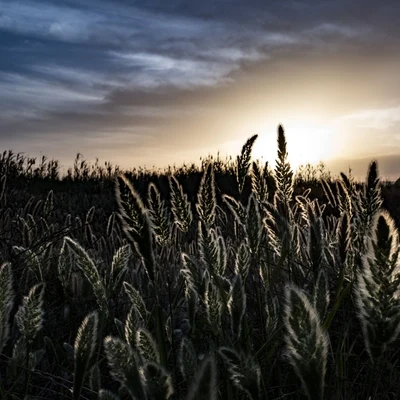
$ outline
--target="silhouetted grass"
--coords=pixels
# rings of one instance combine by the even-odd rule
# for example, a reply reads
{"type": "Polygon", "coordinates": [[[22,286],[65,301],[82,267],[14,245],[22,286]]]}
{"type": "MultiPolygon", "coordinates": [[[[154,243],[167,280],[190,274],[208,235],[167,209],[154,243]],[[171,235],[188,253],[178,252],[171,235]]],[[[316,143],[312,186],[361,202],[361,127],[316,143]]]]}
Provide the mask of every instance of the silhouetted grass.
{"type": "Polygon", "coordinates": [[[278,162],[275,170],[250,159],[255,136],[249,139],[236,159],[204,158],[200,166],[186,165],[156,171],[141,169],[124,171],[110,163],[91,165],[78,154],[70,171],[61,177],[57,160],[33,159],[6,151],[0,158],[0,350],[0,398],[60,398],[105,399],[109,398],[166,399],[274,399],[283,398],[302,399],[385,399],[399,392],[399,250],[398,234],[400,187],[380,183],[376,163],[371,163],[365,183],[357,183],[344,174],[334,179],[321,163],[318,167],[305,166],[294,174],[290,166],[283,127],[278,128],[278,162]]]}

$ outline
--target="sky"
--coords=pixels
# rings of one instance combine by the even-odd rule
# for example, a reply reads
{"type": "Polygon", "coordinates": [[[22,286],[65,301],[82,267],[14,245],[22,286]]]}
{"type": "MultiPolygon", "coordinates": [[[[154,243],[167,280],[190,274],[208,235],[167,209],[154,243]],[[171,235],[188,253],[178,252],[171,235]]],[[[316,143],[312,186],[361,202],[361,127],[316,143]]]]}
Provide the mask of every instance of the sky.
{"type": "Polygon", "coordinates": [[[254,147],[254,157],[273,163],[276,156],[276,134],[278,123],[283,125],[287,136],[289,156],[294,168],[301,164],[323,160],[333,172],[353,167],[356,174],[364,175],[370,159],[378,159],[383,177],[395,180],[400,174],[400,1],[300,0],[111,0],[0,0],[0,142],[2,151],[9,149],[35,156],[42,154],[59,159],[64,168],[69,167],[78,151],[88,160],[112,161],[126,168],[144,166],[148,168],[199,161],[200,157],[219,152],[222,157],[238,154],[246,139],[254,134],[260,135],[254,147]]]}

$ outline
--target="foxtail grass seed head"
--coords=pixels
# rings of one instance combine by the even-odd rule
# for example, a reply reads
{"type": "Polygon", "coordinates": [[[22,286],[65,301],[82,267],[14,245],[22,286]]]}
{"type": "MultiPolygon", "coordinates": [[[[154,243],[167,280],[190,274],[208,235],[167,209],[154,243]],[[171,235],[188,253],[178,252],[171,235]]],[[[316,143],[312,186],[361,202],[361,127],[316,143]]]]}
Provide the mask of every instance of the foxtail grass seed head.
{"type": "Polygon", "coordinates": [[[20,256],[25,267],[34,274],[36,282],[40,283],[44,282],[44,276],[40,259],[36,253],[30,249],[19,246],[14,246],[13,251],[20,256]]]}
{"type": "Polygon", "coordinates": [[[256,162],[253,162],[252,167],[252,171],[251,175],[252,181],[252,190],[258,202],[261,203],[268,200],[268,189],[265,174],[267,172],[268,164],[267,162],[262,172],[260,168],[256,162]]]}
{"type": "Polygon", "coordinates": [[[146,320],[148,315],[148,312],[145,304],[143,299],[138,290],[135,289],[132,285],[127,282],[123,282],[123,286],[125,291],[132,303],[132,304],[138,312],[141,319],[146,320]]]}
{"type": "Polygon", "coordinates": [[[350,220],[348,215],[345,211],[341,216],[336,232],[336,240],[338,244],[338,256],[339,268],[343,268],[347,260],[348,255],[351,244],[350,220]]]}
{"type": "Polygon", "coordinates": [[[111,376],[123,385],[129,391],[130,395],[139,400],[146,400],[147,398],[138,365],[138,360],[136,355],[131,347],[120,339],[108,336],[104,340],[104,348],[110,370],[111,376]]]}
{"type": "Polygon", "coordinates": [[[246,224],[246,211],[242,204],[237,201],[232,197],[227,195],[222,195],[223,200],[228,207],[238,223],[243,226],[247,225],[246,224]]]}
{"type": "Polygon", "coordinates": [[[169,216],[168,211],[155,184],[150,182],[148,190],[148,194],[149,214],[152,224],[154,232],[158,241],[161,245],[165,245],[169,242],[171,235],[169,216]]]}
{"type": "Polygon", "coordinates": [[[207,318],[214,335],[218,335],[218,333],[221,327],[221,316],[223,307],[223,302],[221,298],[220,293],[218,289],[214,283],[210,281],[207,288],[206,295],[206,302],[207,318]]]}
{"type": "Polygon", "coordinates": [[[181,259],[183,268],[181,269],[181,273],[185,280],[186,296],[191,292],[198,295],[202,298],[204,293],[204,272],[198,262],[191,256],[185,253],[181,253],[181,259]]]}
{"type": "Polygon", "coordinates": [[[214,229],[207,230],[207,228],[203,226],[201,221],[199,221],[198,226],[198,247],[200,255],[201,260],[203,264],[212,276],[214,274],[220,269],[221,261],[221,254],[217,236],[217,235],[214,229]]]}
{"type": "Polygon", "coordinates": [[[319,316],[321,323],[325,320],[327,314],[330,298],[329,283],[325,272],[322,268],[318,274],[318,276],[314,286],[313,297],[313,305],[319,316]]]}
{"type": "Polygon", "coordinates": [[[293,172],[288,161],[288,157],[287,146],[285,135],[282,125],[278,125],[278,136],[277,140],[278,144],[278,158],[276,161],[275,174],[275,178],[277,189],[276,194],[279,201],[286,204],[291,201],[293,193],[293,172]]]}
{"type": "Polygon", "coordinates": [[[193,219],[191,204],[188,200],[187,196],[184,192],[182,186],[174,176],[169,177],[169,182],[171,193],[171,210],[174,216],[174,220],[179,230],[185,233],[188,231],[193,219]]]}
{"type": "Polygon", "coordinates": [[[41,283],[31,288],[27,296],[24,297],[22,304],[19,308],[15,318],[18,327],[26,342],[32,343],[43,326],[43,317],[44,313],[43,306],[43,299],[45,287],[45,284],[41,283]]]}
{"type": "Polygon", "coordinates": [[[6,345],[9,338],[10,330],[10,326],[9,321],[10,313],[13,307],[14,301],[13,278],[11,269],[11,265],[8,263],[3,263],[0,268],[0,355],[5,345],[6,345]]]}
{"type": "Polygon", "coordinates": [[[251,159],[251,154],[254,143],[259,135],[254,135],[249,138],[243,146],[240,154],[237,158],[237,167],[236,176],[238,185],[239,193],[242,193],[245,183],[246,178],[250,167],[251,159]]]}
{"type": "Polygon", "coordinates": [[[221,356],[226,368],[229,378],[235,386],[241,391],[245,393],[250,400],[256,400],[260,399],[260,390],[261,372],[258,364],[253,357],[243,354],[239,354],[236,350],[226,347],[220,347],[217,353],[221,356]]]}
{"type": "Polygon", "coordinates": [[[74,376],[73,395],[74,399],[79,399],[82,389],[89,364],[90,361],[94,354],[97,345],[98,327],[98,314],[94,311],[84,319],[78,331],[74,346],[74,376]]]}
{"type": "Polygon", "coordinates": [[[75,241],[69,237],[65,237],[64,242],[75,255],[77,265],[83,273],[91,285],[97,301],[100,311],[107,317],[109,313],[107,295],[104,285],[97,268],[94,262],[87,252],[75,241]]]}
{"type": "Polygon", "coordinates": [[[372,223],[372,233],[367,245],[367,252],[362,259],[362,270],[358,272],[357,277],[356,295],[358,310],[366,348],[373,362],[386,351],[388,346],[396,340],[400,333],[400,298],[399,294],[400,280],[399,245],[398,232],[394,225],[394,221],[386,211],[381,210],[375,216],[372,223]]]}
{"type": "Polygon", "coordinates": [[[235,273],[236,275],[240,274],[244,281],[247,279],[248,274],[250,266],[250,253],[248,247],[246,243],[242,242],[239,247],[236,254],[235,265],[235,273]]]}
{"type": "Polygon", "coordinates": [[[145,322],[139,311],[137,309],[135,305],[132,305],[127,317],[124,328],[124,336],[127,343],[131,345],[132,348],[137,348],[137,341],[136,334],[138,329],[145,326],[145,322]]]}
{"type": "Polygon", "coordinates": [[[285,339],[288,359],[295,371],[302,384],[303,389],[305,393],[310,400],[315,400],[323,398],[328,349],[328,338],[326,334],[323,330],[317,312],[303,291],[293,285],[286,287],[285,294],[286,299],[284,311],[284,325],[286,330],[285,339]]]}
{"type": "Polygon", "coordinates": [[[242,321],[246,311],[246,294],[242,279],[240,275],[235,275],[232,285],[228,303],[228,307],[231,317],[231,328],[234,340],[239,341],[242,329],[242,321]]]}
{"type": "Polygon", "coordinates": [[[203,173],[199,188],[197,201],[196,208],[200,218],[203,221],[207,228],[211,228],[214,224],[216,215],[216,199],[215,180],[213,164],[209,163],[206,167],[203,173]]]}
{"type": "Polygon", "coordinates": [[[154,362],[160,364],[160,355],[156,344],[150,332],[145,328],[142,327],[137,330],[136,335],[136,344],[139,352],[143,359],[149,362],[154,362]]]}
{"type": "Polygon", "coordinates": [[[129,260],[131,256],[131,250],[130,245],[124,245],[119,248],[115,253],[112,260],[111,267],[111,273],[110,273],[108,285],[111,291],[111,295],[117,292],[121,286],[121,282],[125,275],[128,268],[129,260]]]}
{"type": "Polygon", "coordinates": [[[154,281],[155,275],[155,263],[152,242],[152,236],[153,232],[149,215],[143,204],[142,200],[128,179],[124,175],[117,177],[116,186],[116,197],[119,209],[119,213],[124,231],[126,235],[142,258],[147,273],[151,281],[154,281]]]}
{"type": "Polygon", "coordinates": [[[167,373],[165,369],[158,364],[153,362],[146,362],[141,369],[141,374],[145,389],[146,393],[148,399],[161,400],[168,400],[174,393],[171,376],[167,373]]]}
{"type": "Polygon", "coordinates": [[[251,194],[249,199],[248,204],[246,211],[246,232],[249,248],[252,254],[255,255],[257,254],[261,239],[263,231],[263,227],[260,213],[258,205],[255,198],[253,194],[251,194]]]}

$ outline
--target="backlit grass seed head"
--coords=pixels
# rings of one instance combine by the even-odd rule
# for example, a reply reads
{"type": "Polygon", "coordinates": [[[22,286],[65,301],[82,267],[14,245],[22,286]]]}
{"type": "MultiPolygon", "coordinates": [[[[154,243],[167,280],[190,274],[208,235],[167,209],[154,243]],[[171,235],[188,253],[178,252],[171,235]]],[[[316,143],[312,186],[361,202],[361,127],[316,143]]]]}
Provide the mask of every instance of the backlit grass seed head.
{"type": "Polygon", "coordinates": [[[111,267],[111,272],[109,280],[109,285],[111,288],[111,294],[115,293],[119,290],[121,282],[126,272],[131,254],[131,250],[130,245],[124,245],[117,250],[114,255],[112,260],[111,267]]]}
{"type": "Polygon", "coordinates": [[[400,282],[399,246],[398,233],[393,221],[389,214],[382,210],[374,217],[372,227],[372,236],[368,241],[367,253],[362,260],[362,269],[358,274],[358,284],[356,288],[357,304],[366,347],[369,354],[372,359],[379,357],[386,349],[388,345],[398,338],[400,331],[400,296],[399,292],[400,282]]]}
{"type": "Polygon", "coordinates": [[[74,380],[73,395],[74,399],[79,399],[89,364],[90,361],[94,354],[97,345],[98,327],[98,316],[96,312],[94,312],[85,317],[78,331],[74,346],[74,380]]]}
{"type": "Polygon", "coordinates": [[[231,319],[231,327],[234,340],[238,341],[240,338],[242,327],[242,321],[246,311],[246,294],[242,279],[240,275],[236,275],[233,281],[229,297],[228,304],[228,308],[230,313],[231,319]]]}
{"type": "Polygon", "coordinates": [[[286,331],[285,338],[288,359],[302,383],[302,387],[309,399],[315,400],[323,398],[328,348],[328,336],[323,332],[318,314],[303,291],[293,285],[286,287],[285,294],[286,299],[284,311],[284,324],[286,331]]]}
{"type": "Polygon", "coordinates": [[[104,348],[110,370],[111,376],[127,388],[127,389],[131,395],[139,400],[146,400],[147,398],[138,365],[137,357],[132,349],[130,345],[117,338],[107,336],[104,340],[104,348]]]}
{"type": "Polygon", "coordinates": [[[353,205],[352,203],[351,194],[344,183],[341,181],[337,181],[336,183],[337,201],[338,207],[341,213],[346,212],[348,213],[350,217],[353,215],[353,205]]]}
{"type": "Polygon", "coordinates": [[[149,362],[154,362],[160,364],[160,355],[156,344],[151,334],[147,329],[143,328],[139,328],[136,334],[136,344],[139,352],[143,359],[149,362]]]}
{"type": "Polygon", "coordinates": [[[135,247],[136,251],[140,254],[143,260],[146,271],[151,281],[154,281],[155,273],[155,263],[152,242],[152,227],[148,212],[145,208],[139,195],[125,176],[118,176],[116,183],[116,197],[120,215],[124,231],[127,237],[135,247]]]}
{"type": "Polygon", "coordinates": [[[74,345],[74,354],[75,362],[78,362],[78,360],[84,360],[88,362],[93,355],[96,347],[98,328],[98,316],[97,312],[93,312],[86,316],[78,330],[76,338],[74,345]]]}
{"type": "Polygon", "coordinates": [[[33,251],[31,249],[19,246],[14,246],[13,249],[16,254],[20,257],[25,268],[32,272],[35,278],[38,283],[44,282],[44,277],[42,268],[42,264],[37,254],[33,251]]]}
{"type": "Polygon", "coordinates": [[[210,228],[214,225],[216,214],[216,203],[215,184],[215,180],[213,164],[209,163],[206,167],[203,174],[200,184],[197,200],[196,208],[199,216],[207,227],[210,228]]]}
{"type": "Polygon", "coordinates": [[[3,263],[0,268],[0,355],[3,349],[7,342],[9,337],[10,329],[9,319],[10,315],[14,302],[13,279],[12,275],[11,266],[9,263],[3,263]]]}
{"type": "Polygon", "coordinates": [[[322,187],[324,191],[324,193],[330,205],[335,208],[337,207],[337,202],[336,197],[332,189],[331,182],[329,182],[325,179],[321,179],[320,182],[322,187]]]}
{"type": "Polygon", "coordinates": [[[235,275],[240,274],[245,282],[247,278],[250,266],[250,253],[248,247],[246,243],[242,242],[239,247],[236,254],[235,263],[235,275]]]}
{"type": "Polygon", "coordinates": [[[205,359],[201,365],[197,370],[192,383],[189,389],[188,395],[185,400],[217,400],[217,373],[215,360],[213,356],[210,356],[205,359]]]}
{"type": "Polygon", "coordinates": [[[258,400],[260,397],[260,381],[261,375],[258,363],[250,356],[244,354],[240,354],[234,350],[226,347],[222,347],[217,351],[223,360],[227,370],[229,378],[237,388],[245,393],[250,400],[258,400]]]}
{"type": "Polygon", "coordinates": [[[194,333],[196,320],[196,315],[198,310],[199,300],[200,299],[198,294],[192,291],[187,291],[185,292],[185,296],[187,307],[187,313],[189,321],[190,330],[194,333]]]}
{"type": "Polygon", "coordinates": [[[106,232],[107,237],[109,238],[112,236],[114,229],[116,216],[117,214],[116,212],[112,212],[108,219],[107,225],[106,232]]]}
{"type": "Polygon", "coordinates": [[[158,364],[151,362],[147,362],[141,369],[141,373],[142,379],[146,392],[147,398],[150,400],[166,400],[170,398],[174,392],[172,382],[171,376],[167,373],[165,369],[158,364]]]}
{"type": "Polygon", "coordinates": [[[225,275],[228,259],[228,256],[224,237],[222,235],[218,235],[217,237],[218,251],[219,257],[218,255],[218,260],[219,262],[217,268],[217,273],[220,277],[221,276],[225,275]]]}
{"type": "Polygon", "coordinates": [[[146,306],[143,299],[138,290],[135,289],[132,285],[127,282],[123,282],[123,286],[126,293],[142,319],[145,320],[147,319],[148,313],[146,306]]]}
{"type": "Polygon", "coordinates": [[[193,219],[191,205],[187,198],[187,195],[183,193],[183,188],[174,176],[169,177],[169,182],[171,193],[171,210],[174,216],[174,221],[177,226],[183,233],[188,231],[193,219]]]}
{"type": "Polygon", "coordinates": [[[136,334],[139,328],[145,326],[145,322],[140,314],[137,309],[135,305],[133,305],[128,313],[124,328],[124,335],[126,342],[132,346],[132,348],[137,348],[136,334]]]}
{"type": "Polygon", "coordinates": [[[258,206],[254,194],[251,194],[249,199],[248,204],[246,211],[246,234],[250,251],[253,255],[257,254],[261,239],[263,231],[263,227],[261,217],[258,206]]]}
{"type": "Polygon", "coordinates": [[[293,172],[288,161],[288,155],[286,147],[287,145],[284,130],[281,124],[278,127],[278,135],[277,139],[278,145],[278,159],[276,160],[275,175],[276,187],[277,185],[276,195],[280,202],[284,203],[288,203],[292,199],[293,191],[293,172]]]}
{"type": "Polygon", "coordinates": [[[341,269],[345,265],[350,247],[351,243],[350,228],[350,220],[348,215],[345,211],[341,216],[336,232],[336,240],[338,244],[338,250],[339,266],[341,269]]]}
{"type": "Polygon", "coordinates": [[[251,175],[252,181],[252,190],[258,202],[261,203],[268,200],[268,190],[266,181],[264,173],[268,168],[268,163],[265,164],[264,171],[261,171],[257,163],[253,161],[252,167],[252,171],[251,175]]]}
{"type": "Polygon", "coordinates": [[[22,234],[22,242],[23,246],[27,248],[31,247],[32,243],[33,235],[32,229],[29,226],[29,225],[25,219],[21,217],[20,216],[18,221],[20,225],[20,229],[22,234]]]}
{"type": "Polygon", "coordinates": [[[222,195],[223,201],[224,201],[232,213],[236,220],[240,225],[245,226],[246,222],[246,211],[242,204],[238,202],[232,197],[227,195],[222,195]]]}
{"type": "Polygon", "coordinates": [[[307,240],[308,256],[309,262],[314,273],[314,279],[316,279],[323,260],[323,252],[324,244],[323,240],[324,236],[324,227],[323,223],[322,218],[315,214],[313,207],[309,204],[307,208],[308,214],[308,223],[309,221],[308,230],[307,240]]]}
{"type": "Polygon", "coordinates": [[[258,136],[259,135],[254,135],[249,138],[243,146],[241,152],[240,156],[237,156],[237,166],[236,177],[238,185],[239,193],[242,193],[247,175],[250,167],[251,158],[251,154],[254,143],[258,136]]]}
{"type": "Polygon", "coordinates": [[[190,291],[202,298],[204,297],[204,271],[202,268],[193,257],[185,253],[182,253],[181,258],[183,266],[181,273],[185,280],[186,296],[190,291]]]}
{"type": "MultiPolygon", "coordinates": [[[[371,234],[371,230],[374,216],[379,212],[382,204],[382,199],[376,162],[372,162],[369,168],[368,174],[362,191],[356,191],[353,184],[351,194],[354,213],[353,219],[353,223],[355,227],[354,231],[354,235],[356,243],[356,247],[358,247],[361,253],[364,253],[367,246],[367,237],[371,234]]],[[[357,257],[357,266],[360,265],[359,257],[357,257]]]]}
{"type": "Polygon", "coordinates": [[[196,371],[197,365],[197,354],[195,350],[191,340],[185,337],[184,337],[180,345],[179,353],[178,354],[179,368],[182,375],[186,380],[192,377],[196,371]]]}
{"type": "Polygon", "coordinates": [[[47,215],[54,209],[53,190],[50,190],[48,193],[46,200],[44,204],[44,213],[47,215]]]}
{"type": "Polygon", "coordinates": [[[45,284],[41,283],[31,288],[27,296],[23,297],[23,302],[15,316],[15,320],[22,335],[28,343],[32,343],[38,333],[41,329],[43,324],[43,317],[44,313],[43,308],[43,300],[45,284]]]}
{"type": "Polygon", "coordinates": [[[116,187],[116,196],[120,214],[126,229],[136,237],[142,235],[144,232],[146,222],[145,207],[140,197],[127,177],[123,175],[118,177],[117,176],[116,187]]]}
{"type": "Polygon", "coordinates": [[[327,314],[330,298],[329,288],[327,276],[324,270],[322,269],[318,272],[318,276],[314,286],[313,297],[313,305],[319,316],[320,321],[324,321],[327,314]]]}
{"type": "Polygon", "coordinates": [[[198,247],[200,255],[201,260],[205,267],[207,268],[211,275],[217,272],[219,268],[220,264],[221,256],[219,249],[219,245],[217,239],[217,235],[214,229],[207,230],[207,228],[203,227],[201,221],[199,221],[197,235],[198,233],[198,247]]]}
{"type": "Polygon", "coordinates": [[[373,218],[371,242],[369,248],[370,251],[374,246],[374,250],[379,252],[382,256],[387,257],[390,261],[395,255],[396,257],[399,250],[399,237],[397,228],[396,228],[394,220],[386,210],[382,210],[373,218]]]}
{"type": "Polygon", "coordinates": [[[279,320],[280,320],[280,311],[279,302],[277,296],[272,296],[269,291],[266,296],[266,305],[265,309],[266,313],[266,329],[267,335],[269,335],[273,334],[276,329],[277,329],[279,320]]]}
{"type": "Polygon", "coordinates": [[[106,291],[99,273],[97,268],[94,262],[87,252],[75,241],[69,237],[65,237],[64,242],[75,255],[77,265],[91,285],[97,301],[100,311],[106,316],[108,316],[109,311],[106,291]]]}
{"type": "Polygon", "coordinates": [[[206,295],[206,304],[207,318],[211,328],[214,334],[217,335],[220,329],[221,325],[221,317],[223,306],[223,302],[220,295],[219,289],[210,281],[207,288],[206,295]]]}
{"type": "Polygon", "coordinates": [[[378,174],[378,169],[377,162],[373,161],[370,165],[364,189],[364,200],[365,198],[364,207],[365,211],[369,216],[373,217],[377,213],[381,206],[383,202],[381,195],[381,191],[378,174]]]}
{"type": "Polygon", "coordinates": [[[148,193],[149,215],[152,223],[153,229],[157,239],[160,244],[164,245],[168,243],[170,239],[171,233],[168,211],[164,203],[165,202],[161,200],[161,196],[155,184],[149,183],[148,193]]]}

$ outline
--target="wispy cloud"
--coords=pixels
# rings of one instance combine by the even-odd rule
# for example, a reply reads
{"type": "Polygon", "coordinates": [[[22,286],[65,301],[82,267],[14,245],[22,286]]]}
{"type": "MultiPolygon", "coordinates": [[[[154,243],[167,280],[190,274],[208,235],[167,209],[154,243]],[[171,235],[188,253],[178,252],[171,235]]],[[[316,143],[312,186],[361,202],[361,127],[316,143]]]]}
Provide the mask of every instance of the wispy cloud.
{"type": "Polygon", "coordinates": [[[150,33],[152,37],[156,38],[159,32],[172,36],[184,38],[193,37],[205,32],[209,23],[182,17],[168,16],[152,13],[134,6],[128,6],[118,2],[99,3],[97,7],[89,7],[82,5],[70,6],[60,3],[50,3],[42,0],[34,1],[25,0],[17,2],[7,2],[2,5],[0,17],[0,29],[17,33],[35,35],[40,37],[75,43],[88,42],[111,45],[135,43],[141,33],[145,32],[150,33]]]}
{"type": "Polygon", "coordinates": [[[350,38],[359,37],[367,34],[371,29],[365,26],[361,27],[355,27],[347,25],[331,23],[332,22],[325,22],[320,24],[306,31],[309,34],[313,34],[319,36],[329,36],[334,37],[341,36],[345,38],[350,38]]]}
{"type": "Polygon", "coordinates": [[[357,126],[362,128],[363,127],[371,128],[375,129],[384,130],[392,127],[399,123],[400,123],[400,105],[395,107],[384,108],[378,109],[365,109],[361,110],[345,115],[337,120],[340,122],[353,122],[357,126]]]}
{"type": "MultiPolygon", "coordinates": [[[[214,144],[246,129],[242,125],[261,110],[266,113],[307,97],[311,88],[321,82],[302,83],[302,77],[327,54],[340,65],[341,56],[355,57],[359,49],[380,51],[384,41],[396,44],[398,30],[393,12],[394,2],[387,1],[384,11],[374,12],[376,7],[372,0],[365,0],[361,11],[348,1],[324,2],[313,0],[291,0],[266,4],[264,0],[199,1],[155,0],[128,2],[124,0],[22,0],[16,1],[0,0],[0,51],[4,62],[0,62],[0,140],[11,138],[28,146],[39,137],[45,145],[65,135],[90,138],[111,137],[113,131],[115,142],[125,148],[131,134],[138,147],[143,146],[151,132],[152,147],[179,142],[183,153],[194,143],[188,136],[189,131],[201,142],[214,144]],[[292,93],[295,82],[302,93],[292,93]],[[374,16],[371,23],[366,23],[368,14],[374,16]]],[[[347,115],[343,120],[357,124],[372,124],[380,129],[398,122],[395,108],[385,111],[372,109],[347,115]]]]}
{"type": "Polygon", "coordinates": [[[98,105],[103,102],[104,96],[97,90],[88,90],[79,86],[73,87],[52,81],[13,74],[0,73],[0,91],[2,94],[0,98],[0,104],[2,111],[1,117],[3,129],[0,129],[0,137],[8,132],[5,129],[6,125],[17,121],[20,123],[25,120],[27,121],[34,119],[46,120],[48,113],[57,111],[61,109],[65,111],[70,110],[83,110],[94,105],[98,105]]]}

